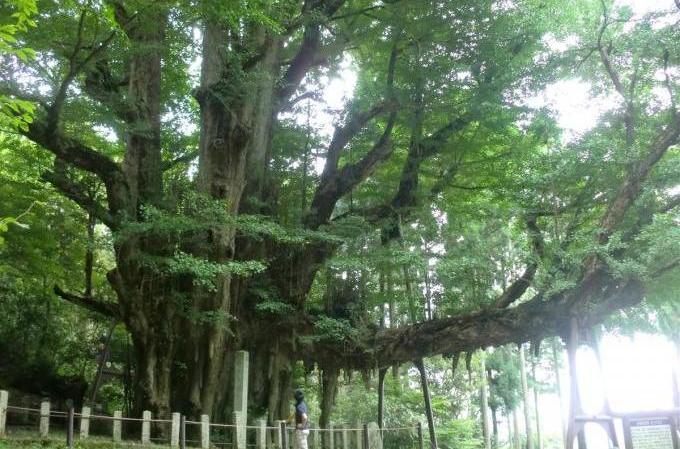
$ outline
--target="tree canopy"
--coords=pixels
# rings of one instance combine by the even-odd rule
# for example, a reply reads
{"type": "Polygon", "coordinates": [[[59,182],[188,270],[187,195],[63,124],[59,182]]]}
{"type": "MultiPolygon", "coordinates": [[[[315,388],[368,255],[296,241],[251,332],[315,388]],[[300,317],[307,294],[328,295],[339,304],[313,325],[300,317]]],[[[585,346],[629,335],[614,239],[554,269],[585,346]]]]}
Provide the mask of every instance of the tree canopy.
{"type": "MultiPolygon", "coordinates": [[[[100,326],[105,318],[122,322],[131,336],[135,368],[135,406],[164,414],[172,410],[228,416],[230,390],[219,387],[230,378],[231,353],[243,349],[251,351],[253,404],[267,410],[271,419],[284,415],[296,363],[322,371],[322,404],[330,405],[341,370],[367,373],[437,355],[458,357],[485,348],[567,335],[572,316],[583,330],[620,318],[619,311],[641,303],[660,311],[664,326],[677,329],[677,305],[667,293],[678,287],[680,252],[678,201],[680,118],[677,107],[680,78],[680,8],[639,16],[612,1],[577,0],[568,7],[554,0],[368,1],[361,0],[193,1],[106,0],[88,1],[13,0],[0,5],[0,148],[3,158],[2,217],[17,217],[36,203],[22,219],[0,222],[6,296],[37,298],[34,306],[60,298],[88,310],[100,326]],[[535,101],[547,87],[564,80],[577,80],[610,104],[586,133],[565,136],[556,111],[535,101]],[[346,71],[357,77],[351,96],[340,110],[328,109],[328,82],[346,71]]],[[[514,399],[509,391],[501,400],[510,408],[514,399]]]]}

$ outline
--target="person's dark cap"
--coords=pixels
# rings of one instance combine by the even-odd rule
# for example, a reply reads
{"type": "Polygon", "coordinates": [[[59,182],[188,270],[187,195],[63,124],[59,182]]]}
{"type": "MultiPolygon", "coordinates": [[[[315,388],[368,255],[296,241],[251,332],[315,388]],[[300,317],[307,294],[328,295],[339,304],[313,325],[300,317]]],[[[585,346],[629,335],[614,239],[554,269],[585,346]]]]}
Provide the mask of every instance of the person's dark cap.
{"type": "Polygon", "coordinates": [[[300,389],[296,389],[294,392],[294,398],[299,401],[303,399],[304,398],[304,394],[302,390],[300,389]]]}

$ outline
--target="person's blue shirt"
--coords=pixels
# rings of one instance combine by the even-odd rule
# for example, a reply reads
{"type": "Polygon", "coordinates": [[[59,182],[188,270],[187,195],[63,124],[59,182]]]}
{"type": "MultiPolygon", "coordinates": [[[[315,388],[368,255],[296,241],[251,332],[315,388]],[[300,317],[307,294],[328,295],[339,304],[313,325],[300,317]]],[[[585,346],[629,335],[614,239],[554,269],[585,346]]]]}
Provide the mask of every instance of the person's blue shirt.
{"type": "Polygon", "coordinates": [[[296,428],[298,424],[302,424],[303,420],[303,415],[306,414],[307,416],[307,420],[303,426],[304,430],[309,428],[309,415],[308,408],[305,402],[301,401],[302,402],[297,403],[295,407],[295,414],[296,428]]]}

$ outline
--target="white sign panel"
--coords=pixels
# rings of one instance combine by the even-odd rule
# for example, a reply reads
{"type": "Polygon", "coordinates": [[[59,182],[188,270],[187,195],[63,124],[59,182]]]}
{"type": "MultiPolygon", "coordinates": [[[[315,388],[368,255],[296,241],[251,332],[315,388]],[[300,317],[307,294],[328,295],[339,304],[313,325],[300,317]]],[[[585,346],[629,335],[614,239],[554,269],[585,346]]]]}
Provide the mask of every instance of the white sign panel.
{"type": "Polygon", "coordinates": [[[668,418],[645,418],[643,419],[632,419],[630,422],[630,429],[633,449],[673,449],[672,433],[671,426],[668,418]]]}

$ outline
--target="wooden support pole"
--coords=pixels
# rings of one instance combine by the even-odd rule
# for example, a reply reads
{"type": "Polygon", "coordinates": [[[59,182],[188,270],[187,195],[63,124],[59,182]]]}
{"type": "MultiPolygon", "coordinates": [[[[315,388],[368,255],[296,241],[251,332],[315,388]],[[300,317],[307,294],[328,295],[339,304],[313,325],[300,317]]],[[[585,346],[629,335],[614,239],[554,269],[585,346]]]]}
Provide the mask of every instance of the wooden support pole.
{"type": "Polygon", "coordinates": [[[480,369],[480,406],[482,418],[484,443],[485,449],[491,449],[491,427],[488,402],[488,386],[486,376],[486,369],[485,360],[486,352],[482,351],[480,359],[481,364],[480,369]]]}
{"type": "Polygon", "coordinates": [[[566,449],[574,449],[574,441],[578,436],[579,444],[579,449],[586,449],[585,435],[583,431],[583,427],[576,422],[576,416],[582,414],[581,397],[578,382],[576,362],[576,355],[580,344],[579,337],[579,327],[577,317],[571,317],[570,322],[570,333],[567,342],[567,350],[569,366],[570,380],[570,402],[567,432],[566,449]]]}
{"type": "Polygon", "coordinates": [[[363,427],[363,443],[364,449],[370,449],[369,437],[368,424],[364,424],[363,427]]]}
{"type": "Polygon", "coordinates": [[[435,430],[435,428],[428,382],[423,359],[419,359],[413,362],[420,373],[422,390],[424,401],[426,415],[428,423],[428,427],[430,440],[430,449],[437,449],[438,447],[435,430]]]}
{"type": "Polygon", "coordinates": [[[180,422],[179,437],[180,449],[186,449],[186,418],[184,414],[180,414],[180,422]]]}
{"type": "Polygon", "coordinates": [[[179,446],[180,422],[180,413],[172,413],[171,424],[171,437],[170,446],[174,448],[180,447],[179,446]]]}
{"type": "Polygon", "coordinates": [[[284,421],[280,421],[279,424],[280,428],[281,440],[281,448],[283,449],[287,449],[288,447],[288,437],[287,433],[286,422],[284,421]]]}
{"type": "Polygon", "coordinates": [[[334,426],[333,424],[329,422],[328,429],[328,443],[326,449],[335,449],[335,437],[334,432],[335,434],[334,426]]]}
{"type": "Polygon", "coordinates": [[[353,432],[355,440],[354,445],[355,443],[355,449],[362,449],[363,447],[362,426],[360,422],[356,421],[355,425],[355,429],[353,432]]]}
{"type": "Polygon", "coordinates": [[[208,449],[210,445],[210,424],[209,415],[205,414],[201,414],[201,449],[208,449]]]}
{"type": "Polygon", "coordinates": [[[150,444],[150,439],[151,417],[151,411],[147,410],[143,410],[143,417],[141,435],[141,444],[150,444]]]}
{"type": "Polygon", "coordinates": [[[256,443],[256,449],[266,449],[266,430],[267,432],[266,425],[267,423],[265,419],[261,419],[257,421],[256,438],[255,445],[256,443]]]}
{"type": "Polygon", "coordinates": [[[525,427],[526,439],[526,449],[534,449],[533,438],[531,414],[527,376],[524,346],[520,344],[519,347],[520,373],[522,392],[525,427]]]}
{"type": "Polygon", "coordinates": [[[248,390],[249,368],[249,353],[246,351],[237,351],[234,356],[234,389],[233,410],[241,413],[244,426],[247,421],[247,410],[248,390]]]}
{"type": "Polygon", "coordinates": [[[319,445],[319,432],[315,425],[310,424],[310,434],[311,448],[314,449],[321,449],[319,445]]]}
{"type": "Polygon", "coordinates": [[[50,415],[50,401],[42,401],[40,407],[40,417],[39,434],[41,438],[45,438],[49,435],[50,415]]]}
{"type": "Polygon", "coordinates": [[[68,411],[67,420],[66,444],[69,449],[73,448],[74,434],[74,414],[75,416],[74,408],[70,407],[68,411]]]}
{"type": "Polygon", "coordinates": [[[246,449],[246,424],[243,412],[237,411],[233,411],[233,421],[235,425],[234,449],[246,449]]]}
{"type": "Polygon", "coordinates": [[[91,408],[87,406],[83,406],[81,410],[80,425],[80,439],[83,440],[87,439],[89,436],[90,417],[91,413],[91,408]]]}
{"type": "Polygon", "coordinates": [[[343,426],[341,430],[342,449],[350,449],[349,444],[349,435],[346,426],[343,426]]]}
{"type": "Polygon", "coordinates": [[[121,422],[122,412],[120,411],[114,411],[113,416],[113,442],[120,442],[122,438],[122,420],[121,422]]]}
{"type": "Polygon", "coordinates": [[[419,422],[416,425],[417,434],[418,442],[418,449],[424,449],[424,444],[423,431],[422,424],[423,423],[419,422]]]}
{"type": "Polygon", "coordinates": [[[278,449],[284,449],[284,437],[282,429],[286,430],[285,429],[285,426],[286,422],[281,420],[279,420],[275,422],[276,431],[275,429],[275,447],[278,449]]]}
{"type": "Polygon", "coordinates": [[[0,436],[4,436],[6,432],[6,422],[8,406],[8,399],[9,395],[8,391],[4,390],[0,390],[0,436]]]}
{"type": "Polygon", "coordinates": [[[385,377],[387,372],[387,368],[382,368],[379,370],[378,381],[378,426],[382,429],[384,426],[384,391],[385,377]]]}

